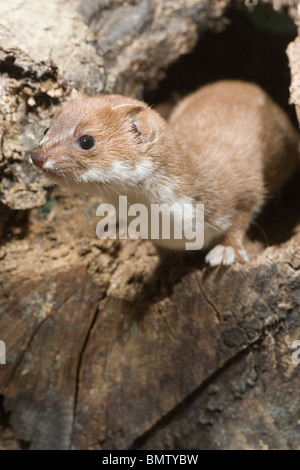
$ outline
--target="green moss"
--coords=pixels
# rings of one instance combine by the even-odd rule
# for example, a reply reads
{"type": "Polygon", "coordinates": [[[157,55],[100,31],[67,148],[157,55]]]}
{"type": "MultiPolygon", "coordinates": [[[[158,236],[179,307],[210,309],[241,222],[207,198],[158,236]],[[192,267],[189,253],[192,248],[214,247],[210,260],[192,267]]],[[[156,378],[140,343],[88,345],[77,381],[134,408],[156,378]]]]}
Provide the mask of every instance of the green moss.
{"type": "Polygon", "coordinates": [[[267,5],[258,5],[254,7],[247,7],[244,5],[236,5],[236,9],[244,16],[245,16],[252,25],[257,29],[264,32],[274,34],[292,34],[297,35],[297,28],[293,20],[284,13],[280,13],[272,9],[272,7],[267,5]]]}
{"type": "Polygon", "coordinates": [[[47,201],[47,202],[39,211],[35,218],[40,221],[46,219],[48,215],[51,211],[53,207],[53,206],[57,204],[57,200],[52,198],[47,201]]]}

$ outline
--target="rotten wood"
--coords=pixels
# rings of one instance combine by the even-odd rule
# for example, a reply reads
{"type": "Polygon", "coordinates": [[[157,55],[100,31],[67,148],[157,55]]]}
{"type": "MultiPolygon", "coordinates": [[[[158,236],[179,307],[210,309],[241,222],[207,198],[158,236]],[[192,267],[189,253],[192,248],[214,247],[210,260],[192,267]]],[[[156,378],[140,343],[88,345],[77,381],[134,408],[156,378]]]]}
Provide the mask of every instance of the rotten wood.
{"type": "Polygon", "coordinates": [[[200,261],[171,268],[165,276],[156,277],[155,270],[157,262],[150,245],[129,242],[123,246],[118,262],[112,270],[105,298],[100,278],[93,283],[83,268],[45,277],[40,281],[24,281],[17,284],[7,282],[1,294],[1,336],[6,339],[8,363],[0,369],[1,392],[5,398],[5,409],[10,412],[10,423],[17,438],[30,443],[30,448],[118,449],[135,448],[187,448],[194,447],[225,448],[300,447],[297,417],[287,424],[298,405],[299,367],[292,363],[292,343],[300,335],[300,251],[299,236],[281,248],[270,248],[246,266],[237,265],[226,271],[211,271],[203,266],[200,261]],[[189,441],[194,429],[199,427],[201,431],[189,441]],[[275,415],[281,402],[281,414],[275,415]],[[229,430],[220,442],[224,429],[229,430]],[[287,426],[287,433],[279,430],[287,426]],[[287,438],[294,433],[293,441],[287,438]],[[136,261],[132,256],[137,251],[136,261]]]}

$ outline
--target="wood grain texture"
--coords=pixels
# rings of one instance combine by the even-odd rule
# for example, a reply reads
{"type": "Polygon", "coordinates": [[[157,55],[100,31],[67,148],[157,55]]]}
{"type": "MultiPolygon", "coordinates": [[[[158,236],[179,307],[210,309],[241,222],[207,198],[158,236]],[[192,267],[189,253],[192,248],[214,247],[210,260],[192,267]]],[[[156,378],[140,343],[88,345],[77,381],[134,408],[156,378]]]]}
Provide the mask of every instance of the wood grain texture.
{"type": "Polygon", "coordinates": [[[22,285],[12,285],[12,292],[10,300],[2,292],[1,299],[0,330],[6,344],[8,361],[6,366],[2,366],[0,370],[1,393],[6,397],[5,407],[11,412],[11,423],[19,440],[30,441],[32,449],[69,449],[73,423],[73,415],[77,397],[77,375],[83,349],[96,312],[100,291],[91,281],[84,268],[51,276],[46,276],[42,282],[26,282],[22,285]]]}
{"type": "MultiPolygon", "coordinates": [[[[10,414],[10,424],[17,438],[30,443],[32,449],[50,449],[207,448],[298,448],[300,444],[296,419],[289,421],[298,406],[298,366],[291,362],[292,342],[300,335],[300,256],[298,235],[282,250],[270,248],[247,266],[235,266],[225,271],[210,271],[197,261],[189,265],[179,263],[163,276],[150,276],[145,286],[140,275],[144,268],[130,281],[132,256],[127,256],[137,249],[125,247],[119,265],[113,272],[105,297],[83,268],[45,277],[42,282],[25,282],[19,285],[12,284],[1,295],[0,331],[7,344],[8,364],[0,369],[1,392],[5,398],[5,408],[10,414]]],[[[148,258],[148,265],[155,267],[155,258],[143,243],[137,254],[137,264],[148,258]]]]}
{"type": "MultiPolygon", "coordinates": [[[[189,428],[191,413],[196,427],[201,415],[207,411],[200,406],[194,410],[194,404],[214,386],[218,386],[219,377],[230,373],[231,380],[236,382],[236,401],[243,397],[243,380],[240,376],[243,365],[237,365],[235,369],[232,364],[243,364],[248,356],[252,357],[250,373],[260,369],[261,355],[271,359],[264,374],[264,384],[270,395],[274,394],[273,381],[278,386],[284,375],[288,375],[290,391],[297,386],[297,369],[291,362],[291,344],[299,332],[300,310],[300,275],[289,263],[286,253],[281,260],[269,258],[262,266],[236,267],[222,275],[196,270],[182,275],[180,281],[171,286],[172,292],[167,298],[145,302],[125,301],[108,298],[101,302],[100,313],[95,325],[83,359],[73,440],[73,447],[83,449],[92,444],[93,448],[119,449],[130,448],[206,448],[200,437],[194,436],[190,444],[184,433],[192,437],[194,427],[189,428]],[[281,371],[272,373],[274,349],[280,356],[281,371]],[[286,328],[284,344],[270,344],[272,338],[277,341],[277,332],[286,328]],[[258,347],[264,349],[260,355],[255,353],[258,347]],[[98,340],[101,336],[104,340],[100,346],[98,340]],[[242,397],[237,397],[240,386],[242,397]]],[[[258,448],[260,444],[249,435],[246,410],[238,425],[242,438],[235,440],[234,433],[238,433],[228,411],[223,429],[231,428],[228,436],[218,443],[222,425],[220,421],[211,437],[210,448],[225,447],[258,448]]],[[[266,446],[286,446],[286,436],[279,432],[273,439],[259,437],[266,446]]],[[[213,397],[211,415],[218,414],[218,399],[213,397]]],[[[220,408],[227,399],[234,403],[230,390],[220,400],[220,408]]],[[[263,409],[264,393],[260,388],[256,397],[263,409]]],[[[207,417],[206,442],[210,435],[208,429],[211,425],[207,417]]],[[[290,401],[296,410],[297,393],[290,401]]],[[[269,411],[275,413],[274,404],[270,398],[269,411]]],[[[261,416],[270,435],[271,429],[266,422],[267,417],[261,416]]],[[[251,410],[256,400],[247,397],[251,410]]],[[[295,436],[294,445],[300,446],[300,441],[295,436]]]]}

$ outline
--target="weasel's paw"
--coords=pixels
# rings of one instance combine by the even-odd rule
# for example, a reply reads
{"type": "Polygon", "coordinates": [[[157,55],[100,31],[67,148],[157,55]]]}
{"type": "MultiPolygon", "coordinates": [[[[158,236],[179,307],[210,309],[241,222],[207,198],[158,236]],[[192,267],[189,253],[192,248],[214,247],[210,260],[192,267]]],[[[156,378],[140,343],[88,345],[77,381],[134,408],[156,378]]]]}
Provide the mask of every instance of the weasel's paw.
{"type": "Polygon", "coordinates": [[[228,266],[232,264],[236,259],[242,263],[249,261],[246,251],[244,249],[236,250],[231,246],[217,245],[209,251],[205,258],[206,263],[213,267],[223,264],[224,266],[228,266]]]}

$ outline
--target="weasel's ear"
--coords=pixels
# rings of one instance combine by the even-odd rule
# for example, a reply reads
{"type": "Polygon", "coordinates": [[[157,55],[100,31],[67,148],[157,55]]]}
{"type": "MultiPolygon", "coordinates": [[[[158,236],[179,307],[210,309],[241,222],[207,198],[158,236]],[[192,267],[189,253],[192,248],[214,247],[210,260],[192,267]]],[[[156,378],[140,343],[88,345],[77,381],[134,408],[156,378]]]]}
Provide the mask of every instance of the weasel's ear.
{"type": "Polygon", "coordinates": [[[70,99],[74,99],[74,98],[78,97],[79,93],[78,90],[77,90],[74,88],[73,88],[70,95],[70,99]]]}
{"type": "Polygon", "coordinates": [[[74,88],[73,88],[69,97],[70,101],[71,100],[81,97],[84,97],[85,95],[74,88]]]}
{"type": "Polygon", "coordinates": [[[152,111],[147,107],[137,105],[125,104],[114,107],[113,109],[119,109],[123,113],[125,118],[129,123],[131,132],[139,139],[140,143],[146,144],[155,142],[157,138],[158,132],[158,128],[152,115],[152,111]]]}

